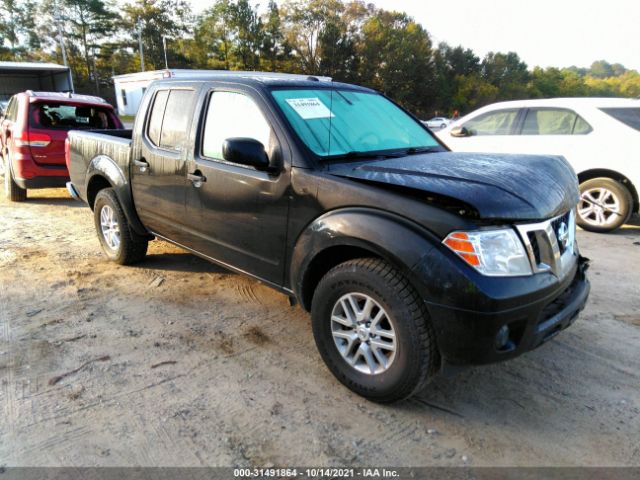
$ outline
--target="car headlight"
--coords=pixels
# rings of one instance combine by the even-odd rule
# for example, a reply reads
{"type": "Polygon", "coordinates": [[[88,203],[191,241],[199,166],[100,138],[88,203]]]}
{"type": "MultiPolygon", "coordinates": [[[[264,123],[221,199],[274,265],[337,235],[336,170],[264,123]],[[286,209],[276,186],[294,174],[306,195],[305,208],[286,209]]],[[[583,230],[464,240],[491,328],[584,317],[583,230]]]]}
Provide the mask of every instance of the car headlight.
{"type": "Polygon", "coordinates": [[[446,237],[443,243],[467,263],[483,274],[489,276],[510,276],[529,275],[533,273],[529,259],[523,244],[515,230],[508,228],[472,231],[468,232],[453,232],[446,237]]]}

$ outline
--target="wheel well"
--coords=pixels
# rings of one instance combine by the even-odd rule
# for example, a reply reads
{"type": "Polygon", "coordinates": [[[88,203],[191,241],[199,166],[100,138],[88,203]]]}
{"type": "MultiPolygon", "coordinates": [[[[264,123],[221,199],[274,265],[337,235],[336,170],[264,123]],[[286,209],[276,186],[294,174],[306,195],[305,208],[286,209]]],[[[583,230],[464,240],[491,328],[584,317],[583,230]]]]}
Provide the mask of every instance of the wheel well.
{"type": "Polygon", "coordinates": [[[370,257],[381,258],[379,255],[372,251],[364,248],[352,246],[336,246],[325,249],[315,256],[305,271],[301,288],[301,305],[305,310],[310,311],[314,292],[322,277],[334,267],[346,261],[358,258],[370,257]]]}
{"type": "Polygon", "coordinates": [[[92,210],[93,208],[95,199],[99,191],[105,188],[111,188],[112,186],[108,180],[104,177],[100,175],[94,175],[91,179],[87,188],[87,201],[92,210]]]}
{"type": "Polygon", "coordinates": [[[639,210],[640,203],[638,191],[631,181],[625,176],[615,171],[606,169],[594,169],[582,172],[578,174],[579,184],[595,178],[599,178],[603,177],[612,179],[622,184],[631,194],[633,202],[633,212],[638,212],[639,210]]]}

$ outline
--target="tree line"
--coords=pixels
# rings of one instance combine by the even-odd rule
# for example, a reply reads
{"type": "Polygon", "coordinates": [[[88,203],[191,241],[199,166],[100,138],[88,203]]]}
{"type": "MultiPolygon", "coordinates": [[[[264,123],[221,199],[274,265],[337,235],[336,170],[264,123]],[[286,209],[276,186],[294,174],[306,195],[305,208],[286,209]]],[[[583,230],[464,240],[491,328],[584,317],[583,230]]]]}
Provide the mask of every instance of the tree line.
{"type": "Polygon", "coordinates": [[[112,99],[111,76],[140,71],[139,39],[143,46],[145,70],[163,69],[166,61],[170,68],[247,70],[260,70],[330,76],[339,81],[355,83],[380,90],[423,118],[436,114],[451,115],[455,110],[462,114],[484,105],[502,100],[564,96],[640,96],[640,74],[619,64],[597,61],[588,68],[529,68],[515,52],[492,52],[481,58],[471,49],[442,43],[434,45],[427,29],[405,13],[385,10],[359,0],[270,0],[264,10],[246,0],[211,0],[211,7],[195,16],[186,0],[132,0],[117,2],[106,0],[0,0],[0,60],[63,62],[63,49],[73,73],[77,92],[98,94],[112,99]]]}

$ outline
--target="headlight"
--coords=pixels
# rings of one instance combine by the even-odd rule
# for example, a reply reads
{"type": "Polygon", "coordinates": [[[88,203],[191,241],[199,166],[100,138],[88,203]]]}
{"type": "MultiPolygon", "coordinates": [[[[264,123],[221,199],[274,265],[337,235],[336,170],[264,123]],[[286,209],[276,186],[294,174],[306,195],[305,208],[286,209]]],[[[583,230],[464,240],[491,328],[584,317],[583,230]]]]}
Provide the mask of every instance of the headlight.
{"type": "Polygon", "coordinates": [[[524,247],[517,233],[512,229],[507,228],[503,229],[474,231],[468,232],[454,232],[448,235],[443,243],[470,265],[484,275],[493,276],[508,276],[531,275],[532,271],[530,262],[524,247]]]}

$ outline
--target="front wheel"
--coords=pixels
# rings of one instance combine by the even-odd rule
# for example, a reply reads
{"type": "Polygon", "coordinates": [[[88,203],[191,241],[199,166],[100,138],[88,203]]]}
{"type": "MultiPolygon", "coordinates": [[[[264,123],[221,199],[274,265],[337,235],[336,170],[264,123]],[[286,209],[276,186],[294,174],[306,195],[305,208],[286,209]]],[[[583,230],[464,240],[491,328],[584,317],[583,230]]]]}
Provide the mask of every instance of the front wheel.
{"type": "Polygon", "coordinates": [[[633,202],[630,193],[626,187],[613,179],[603,177],[588,180],[580,184],[580,192],[581,196],[577,211],[577,224],[585,230],[596,232],[608,232],[616,229],[626,223],[631,215],[633,202]]]}
{"type": "Polygon", "coordinates": [[[107,188],[98,192],[94,205],[94,222],[103,251],[110,260],[122,265],[127,265],[140,261],[145,257],[148,246],[148,239],[140,236],[131,229],[113,188],[107,188]]]}
{"type": "Polygon", "coordinates": [[[20,187],[16,184],[13,178],[12,174],[10,161],[8,156],[3,159],[4,163],[4,189],[6,198],[14,202],[24,202],[27,198],[27,190],[20,187]]]}
{"type": "Polygon", "coordinates": [[[434,333],[423,302],[405,277],[384,261],[376,258],[364,258],[345,262],[331,269],[319,283],[312,301],[312,324],[315,341],[323,360],[338,380],[355,392],[373,401],[387,403],[403,399],[422,389],[436,373],[440,362],[434,333]]]}

